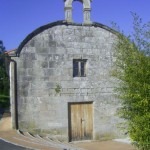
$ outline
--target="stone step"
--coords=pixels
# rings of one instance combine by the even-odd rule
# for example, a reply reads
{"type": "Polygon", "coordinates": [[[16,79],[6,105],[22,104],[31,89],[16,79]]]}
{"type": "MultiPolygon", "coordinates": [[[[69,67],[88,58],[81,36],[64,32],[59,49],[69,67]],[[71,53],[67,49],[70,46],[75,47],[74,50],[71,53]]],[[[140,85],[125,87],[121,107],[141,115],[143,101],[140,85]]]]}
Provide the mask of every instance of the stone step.
{"type": "Polygon", "coordinates": [[[20,140],[26,140],[24,141],[28,142],[41,145],[45,145],[46,144],[42,142],[29,134],[30,133],[18,131],[18,134],[21,136],[20,140]]]}
{"type": "Polygon", "coordinates": [[[79,148],[74,145],[69,143],[63,142],[60,141],[55,138],[50,138],[52,137],[46,136],[34,135],[30,133],[26,132],[18,131],[19,134],[30,141],[33,142],[43,145],[50,146],[56,148],[58,148],[62,150],[84,150],[80,148],[79,148]]]}
{"type": "Polygon", "coordinates": [[[4,141],[8,141],[8,142],[13,144],[23,146],[21,147],[26,147],[28,149],[45,150],[61,150],[63,149],[53,147],[49,145],[43,144],[31,138],[23,136],[23,135],[18,134],[15,130],[10,130],[12,131],[4,131],[0,132],[0,138],[6,140],[4,141]]]}

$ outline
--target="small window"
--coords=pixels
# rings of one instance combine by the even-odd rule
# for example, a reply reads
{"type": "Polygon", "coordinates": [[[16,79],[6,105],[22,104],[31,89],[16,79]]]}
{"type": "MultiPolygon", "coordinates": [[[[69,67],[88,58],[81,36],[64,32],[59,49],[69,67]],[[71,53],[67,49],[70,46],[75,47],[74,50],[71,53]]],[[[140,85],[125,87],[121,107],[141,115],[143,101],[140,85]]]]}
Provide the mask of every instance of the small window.
{"type": "Polygon", "coordinates": [[[86,65],[87,59],[74,59],[73,62],[73,77],[85,77],[86,75],[86,65]]]}

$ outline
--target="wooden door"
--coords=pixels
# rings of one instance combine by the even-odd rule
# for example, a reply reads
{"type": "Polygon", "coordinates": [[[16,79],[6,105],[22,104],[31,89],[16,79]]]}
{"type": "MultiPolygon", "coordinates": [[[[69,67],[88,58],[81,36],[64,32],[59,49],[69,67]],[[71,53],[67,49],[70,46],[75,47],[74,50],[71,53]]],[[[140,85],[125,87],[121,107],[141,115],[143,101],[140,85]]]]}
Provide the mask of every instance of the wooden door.
{"type": "Polygon", "coordinates": [[[93,136],[93,104],[91,103],[72,103],[70,104],[69,105],[69,141],[73,141],[88,140],[92,140],[93,136]]]}

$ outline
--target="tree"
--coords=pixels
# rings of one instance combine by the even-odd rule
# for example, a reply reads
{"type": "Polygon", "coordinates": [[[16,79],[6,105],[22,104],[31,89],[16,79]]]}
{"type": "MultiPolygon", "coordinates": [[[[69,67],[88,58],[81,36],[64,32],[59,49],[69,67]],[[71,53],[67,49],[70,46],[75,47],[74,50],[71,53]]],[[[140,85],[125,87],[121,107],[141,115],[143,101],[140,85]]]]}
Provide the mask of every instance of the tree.
{"type": "Polygon", "coordinates": [[[6,72],[5,56],[5,46],[4,48],[3,43],[4,42],[0,41],[0,105],[3,107],[5,107],[9,106],[9,78],[6,72]]]}
{"type": "Polygon", "coordinates": [[[123,33],[118,35],[119,39],[117,44],[115,46],[116,50],[115,57],[116,57],[115,68],[112,75],[119,79],[120,83],[116,89],[119,97],[122,103],[122,106],[119,111],[119,115],[127,121],[127,127],[128,133],[133,142],[139,149],[144,150],[150,150],[150,23],[144,24],[142,23],[142,19],[135,14],[133,14],[134,19],[133,26],[134,32],[132,36],[125,37],[123,33]]]}

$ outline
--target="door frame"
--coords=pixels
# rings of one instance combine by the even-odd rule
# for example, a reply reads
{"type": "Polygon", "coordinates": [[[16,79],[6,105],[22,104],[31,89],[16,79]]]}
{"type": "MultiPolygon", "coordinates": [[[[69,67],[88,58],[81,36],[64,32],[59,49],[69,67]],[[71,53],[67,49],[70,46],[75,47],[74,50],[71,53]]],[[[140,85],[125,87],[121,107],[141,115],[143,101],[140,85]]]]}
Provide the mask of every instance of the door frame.
{"type": "MultiPolygon", "coordinates": [[[[94,105],[94,103],[93,101],[83,101],[85,102],[81,101],[83,102],[68,102],[68,141],[71,142],[72,142],[71,137],[71,114],[70,111],[71,113],[70,106],[72,104],[93,104],[94,105]]],[[[93,128],[92,139],[90,140],[93,140],[94,136],[94,106],[93,107],[92,109],[93,113],[93,117],[91,118],[93,118],[92,123],[93,121],[93,128]]]]}

